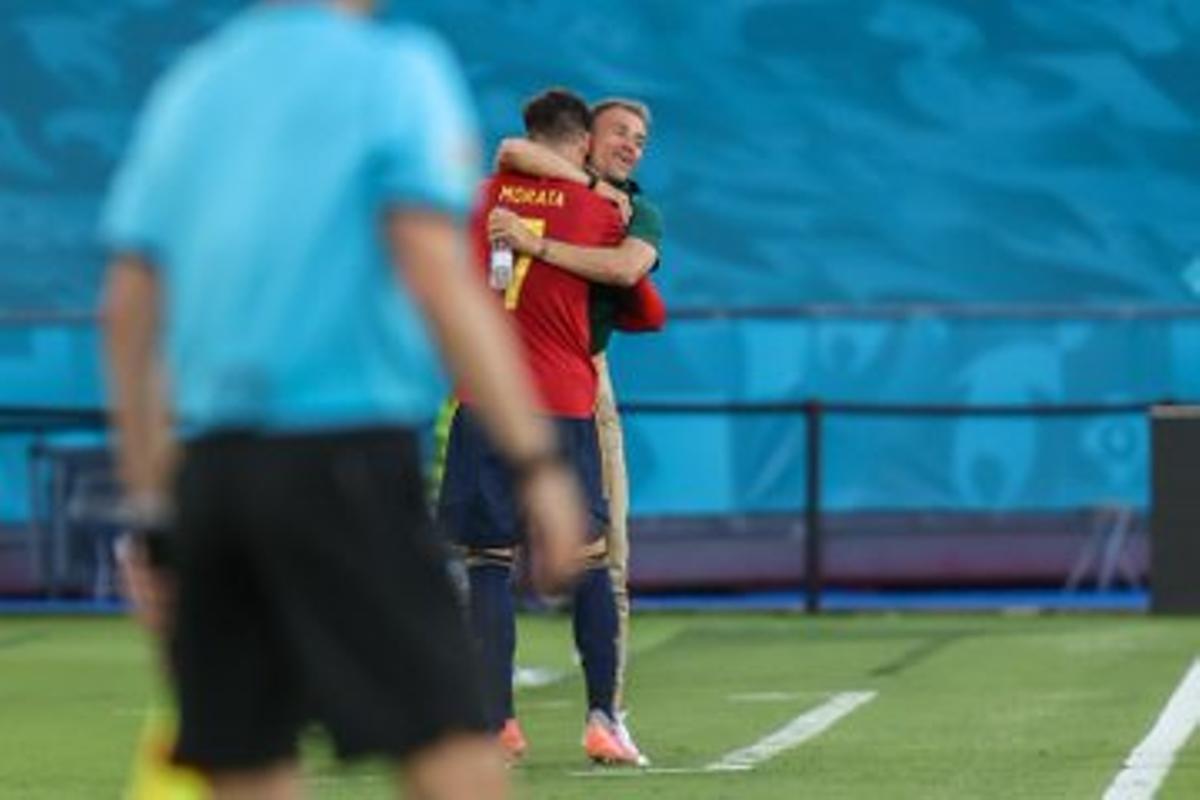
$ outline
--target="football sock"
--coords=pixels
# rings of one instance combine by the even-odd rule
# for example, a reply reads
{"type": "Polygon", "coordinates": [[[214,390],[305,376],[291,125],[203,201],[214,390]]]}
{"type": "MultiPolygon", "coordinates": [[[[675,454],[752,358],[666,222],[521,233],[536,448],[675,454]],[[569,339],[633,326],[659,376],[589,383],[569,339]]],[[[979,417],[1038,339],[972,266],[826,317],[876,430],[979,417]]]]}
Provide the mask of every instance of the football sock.
{"type": "Polygon", "coordinates": [[[611,578],[606,566],[586,570],[574,593],[574,629],[576,645],[583,663],[589,710],[601,710],[612,716],[616,681],[618,622],[611,578]]]}
{"type": "Polygon", "coordinates": [[[514,716],[512,685],[516,644],[515,605],[510,584],[511,567],[492,563],[469,566],[468,574],[470,593],[470,623],[478,647],[484,682],[487,722],[491,729],[499,731],[505,720],[514,716]]]}

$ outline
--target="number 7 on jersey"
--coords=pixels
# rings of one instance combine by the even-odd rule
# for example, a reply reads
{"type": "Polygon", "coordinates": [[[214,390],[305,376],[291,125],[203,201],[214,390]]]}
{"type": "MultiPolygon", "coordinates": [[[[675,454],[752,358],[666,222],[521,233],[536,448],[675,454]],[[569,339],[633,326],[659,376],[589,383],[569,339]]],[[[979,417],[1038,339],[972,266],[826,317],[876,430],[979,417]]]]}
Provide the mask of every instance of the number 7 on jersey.
{"type": "MultiPolygon", "coordinates": [[[[532,256],[522,253],[515,262],[513,279],[505,291],[504,304],[506,310],[511,311],[516,309],[518,304],[523,285],[526,278],[532,262],[532,256]]],[[[544,235],[547,220],[539,218],[520,217],[521,222],[532,232],[538,236],[544,235]]]]}

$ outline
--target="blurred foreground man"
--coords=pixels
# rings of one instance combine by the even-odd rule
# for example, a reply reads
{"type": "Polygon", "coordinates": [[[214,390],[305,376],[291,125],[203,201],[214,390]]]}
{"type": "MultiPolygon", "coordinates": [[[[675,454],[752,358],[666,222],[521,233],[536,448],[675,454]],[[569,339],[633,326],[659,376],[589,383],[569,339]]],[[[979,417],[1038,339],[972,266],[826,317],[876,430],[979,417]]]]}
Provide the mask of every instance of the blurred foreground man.
{"type": "Polygon", "coordinates": [[[102,230],[112,254],[106,293],[108,371],[121,474],[141,537],[136,559],[169,560],[175,596],[161,623],[181,719],[174,759],[204,771],[217,798],[292,798],[301,793],[296,744],[300,730],[314,720],[326,727],[340,756],[380,755],[397,761],[400,787],[421,800],[483,800],[505,796],[505,775],[486,728],[471,645],[445,567],[444,550],[426,520],[413,428],[430,411],[428,326],[515,478],[538,558],[536,575],[547,589],[567,581],[586,526],[576,485],[558,457],[550,427],[532,414],[533,395],[511,331],[479,282],[468,272],[462,222],[473,196],[476,143],[461,76],[441,42],[417,29],[383,30],[366,20],[370,1],[259,3],[187,54],[155,87],[106,206],[102,230]],[[177,466],[168,420],[183,438],[177,466]]]}

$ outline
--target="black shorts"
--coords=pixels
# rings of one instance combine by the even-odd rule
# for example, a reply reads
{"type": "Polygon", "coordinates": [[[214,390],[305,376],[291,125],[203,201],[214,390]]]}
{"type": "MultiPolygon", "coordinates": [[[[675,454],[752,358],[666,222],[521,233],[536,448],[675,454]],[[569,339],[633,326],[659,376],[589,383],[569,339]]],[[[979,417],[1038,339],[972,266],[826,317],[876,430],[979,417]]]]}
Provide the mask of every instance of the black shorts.
{"type": "MultiPolygon", "coordinates": [[[[510,547],[524,542],[525,534],[523,522],[514,494],[513,476],[507,462],[494,447],[476,415],[467,406],[460,406],[455,415],[448,440],[444,472],[438,500],[438,521],[460,546],[486,548],[510,547]]],[[[594,542],[607,533],[608,507],[604,497],[597,431],[594,418],[551,417],[564,458],[578,479],[589,514],[589,538],[594,542]]]]}
{"type": "Polygon", "coordinates": [[[428,523],[414,435],[399,429],[294,436],[220,435],[188,444],[178,484],[177,558],[178,602],[169,645],[182,723],[175,753],[176,761],[214,770],[252,769],[295,756],[299,731],[311,721],[324,725],[341,757],[375,754],[399,758],[452,732],[485,730],[477,668],[460,604],[447,571],[446,547],[428,523]]]}

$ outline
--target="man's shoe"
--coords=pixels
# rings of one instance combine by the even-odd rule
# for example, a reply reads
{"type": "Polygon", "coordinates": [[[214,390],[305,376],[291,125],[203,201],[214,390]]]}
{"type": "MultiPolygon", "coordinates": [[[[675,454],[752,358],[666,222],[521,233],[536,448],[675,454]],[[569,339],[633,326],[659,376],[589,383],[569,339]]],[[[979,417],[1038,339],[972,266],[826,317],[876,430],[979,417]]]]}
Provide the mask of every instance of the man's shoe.
{"type": "Polygon", "coordinates": [[[642,753],[636,744],[628,728],[627,721],[627,711],[618,711],[616,717],[615,732],[618,739],[624,747],[636,757],[636,765],[640,767],[648,767],[650,763],[649,759],[642,753]]]}
{"type": "Polygon", "coordinates": [[[633,766],[638,765],[639,754],[625,746],[620,739],[615,720],[602,710],[594,709],[588,714],[583,737],[583,747],[588,758],[599,764],[633,766]]]}
{"type": "Polygon", "coordinates": [[[511,764],[520,761],[524,756],[528,747],[528,742],[516,718],[508,718],[498,735],[498,741],[507,759],[511,764]]]}

